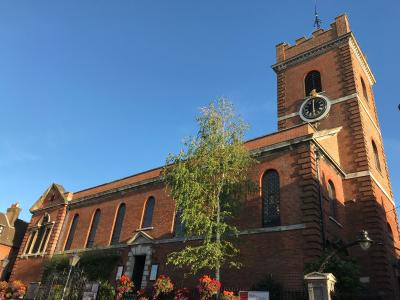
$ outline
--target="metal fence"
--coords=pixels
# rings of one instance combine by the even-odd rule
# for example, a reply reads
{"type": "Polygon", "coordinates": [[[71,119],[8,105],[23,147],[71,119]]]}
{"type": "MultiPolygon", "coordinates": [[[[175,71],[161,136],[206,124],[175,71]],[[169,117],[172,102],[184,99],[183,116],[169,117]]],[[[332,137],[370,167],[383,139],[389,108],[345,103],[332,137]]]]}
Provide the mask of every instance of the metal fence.
{"type": "MultiPolygon", "coordinates": [[[[282,290],[274,295],[270,295],[270,300],[308,300],[308,293],[304,290],[282,290]]],[[[200,296],[197,290],[193,290],[189,291],[188,298],[191,300],[200,300],[200,296]]],[[[164,294],[160,295],[155,299],[160,300],[174,300],[174,294],[172,293],[170,294],[164,294]]],[[[130,294],[124,295],[123,300],[136,300],[137,298],[136,294],[132,293],[130,294]]],[[[247,289],[225,289],[231,291],[238,295],[240,290],[249,290],[247,289]]]]}
{"type": "MultiPolygon", "coordinates": [[[[62,272],[55,272],[48,275],[45,279],[40,285],[36,294],[33,299],[36,300],[56,300],[61,299],[66,283],[67,283],[68,271],[62,272]]],[[[67,300],[81,300],[82,298],[85,287],[87,280],[82,270],[76,269],[71,273],[65,292],[64,299],[67,300]]]]}

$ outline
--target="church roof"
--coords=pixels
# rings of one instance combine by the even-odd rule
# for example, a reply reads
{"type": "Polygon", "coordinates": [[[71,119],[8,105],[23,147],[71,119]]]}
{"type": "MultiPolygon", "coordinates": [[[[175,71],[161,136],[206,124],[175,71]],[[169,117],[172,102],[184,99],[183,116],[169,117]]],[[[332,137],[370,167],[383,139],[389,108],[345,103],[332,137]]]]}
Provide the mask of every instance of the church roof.
{"type": "MultiPolygon", "coordinates": [[[[100,185],[76,192],[73,194],[72,203],[84,201],[85,199],[94,197],[97,195],[102,194],[108,191],[114,191],[119,189],[137,185],[141,185],[156,181],[159,179],[163,169],[163,167],[159,167],[127,177],[106,183],[100,185]]],[[[315,129],[307,123],[302,125],[298,126],[252,139],[247,141],[244,146],[251,151],[255,151],[269,145],[281,143],[297,137],[310,135],[314,133],[315,129]]]]}

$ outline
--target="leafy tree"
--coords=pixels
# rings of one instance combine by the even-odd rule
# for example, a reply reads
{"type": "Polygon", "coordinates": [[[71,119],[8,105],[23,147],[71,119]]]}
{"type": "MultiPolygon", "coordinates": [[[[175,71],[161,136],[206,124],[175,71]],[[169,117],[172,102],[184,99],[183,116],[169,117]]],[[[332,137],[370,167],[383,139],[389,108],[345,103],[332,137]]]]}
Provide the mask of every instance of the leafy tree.
{"type": "Polygon", "coordinates": [[[182,251],[171,253],[168,258],[168,262],[179,267],[189,267],[193,274],[204,268],[215,270],[215,279],[220,280],[220,267],[224,265],[239,267],[239,263],[234,259],[239,251],[233,244],[233,238],[238,235],[238,230],[232,223],[232,218],[236,215],[240,202],[255,186],[248,178],[249,172],[255,161],[243,145],[244,134],[248,127],[241,118],[236,115],[233,106],[228,100],[222,98],[206,107],[201,109],[201,114],[196,120],[199,127],[197,135],[184,141],[185,149],[175,156],[171,154],[167,159],[167,164],[164,170],[164,178],[168,191],[176,202],[177,211],[181,213],[181,219],[184,225],[186,237],[202,237],[199,241],[187,246],[182,251]]]}

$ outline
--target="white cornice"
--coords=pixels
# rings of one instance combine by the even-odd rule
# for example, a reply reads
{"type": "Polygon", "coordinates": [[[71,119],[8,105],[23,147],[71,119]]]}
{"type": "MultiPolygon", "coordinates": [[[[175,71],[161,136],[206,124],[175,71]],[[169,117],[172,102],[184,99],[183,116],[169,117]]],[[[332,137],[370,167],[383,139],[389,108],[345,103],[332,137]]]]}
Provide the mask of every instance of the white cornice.
{"type": "Polygon", "coordinates": [[[338,46],[347,42],[351,36],[351,32],[336,39],[323,44],[306,51],[295,56],[278,63],[272,65],[273,70],[276,72],[283,70],[290,66],[295,65],[309,59],[322,54],[338,46]]]}
{"type": "Polygon", "coordinates": [[[371,171],[367,170],[363,171],[353,173],[350,173],[346,174],[345,179],[352,179],[361,177],[370,176],[371,178],[375,183],[381,190],[386,196],[393,205],[395,205],[395,201],[394,200],[391,196],[386,190],[380,183],[372,173],[371,171]]]}
{"type": "Polygon", "coordinates": [[[375,122],[370,113],[368,108],[365,105],[359,96],[357,94],[357,98],[362,108],[363,108],[367,115],[374,127],[377,131],[379,135],[380,136],[381,136],[381,132],[378,125],[375,122]]]}
{"type": "Polygon", "coordinates": [[[366,74],[371,85],[375,84],[376,82],[375,78],[360,48],[353,34],[352,32],[350,37],[349,42],[350,47],[353,51],[358,61],[366,74]]]}
{"type": "Polygon", "coordinates": [[[287,68],[291,66],[320,55],[344,43],[348,42],[350,47],[361,66],[366,74],[371,85],[375,84],[376,82],[375,78],[369,66],[367,61],[358,44],[353,33],[351,32],[339,37],[336,39],[323,44],[278,63],[271,65],[275,72],[278,72],[287,68]]]}

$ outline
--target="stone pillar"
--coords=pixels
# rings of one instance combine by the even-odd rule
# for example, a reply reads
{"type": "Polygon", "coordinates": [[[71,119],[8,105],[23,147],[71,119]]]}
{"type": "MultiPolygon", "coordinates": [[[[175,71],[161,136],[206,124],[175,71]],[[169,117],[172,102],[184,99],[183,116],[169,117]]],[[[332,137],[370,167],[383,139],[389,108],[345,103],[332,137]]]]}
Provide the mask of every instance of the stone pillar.
{"type": "Polygon", "coordinates": [[[334,286],[336,282],[336,279],[332,273],[325,273],[313,272],[308,274],[304,277],[308,290],[309,300],[332,300],[331,295],[334,291],[334,286]]]}

